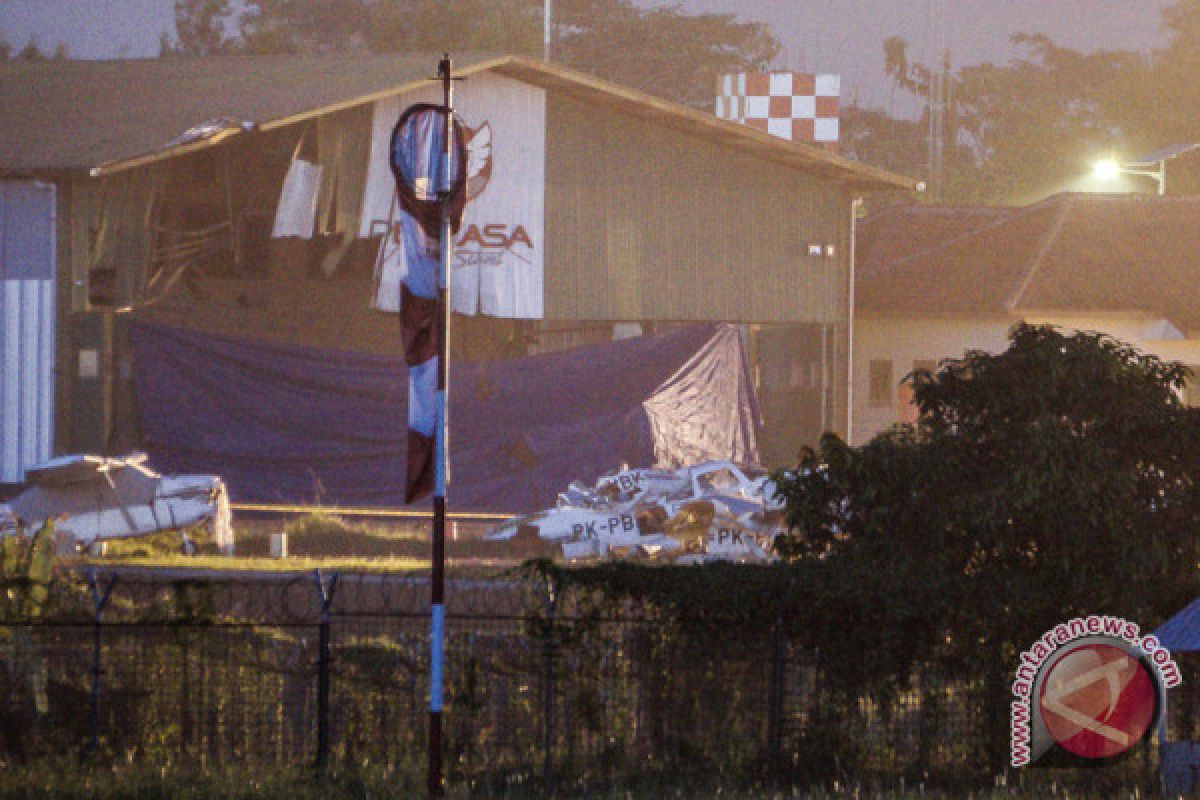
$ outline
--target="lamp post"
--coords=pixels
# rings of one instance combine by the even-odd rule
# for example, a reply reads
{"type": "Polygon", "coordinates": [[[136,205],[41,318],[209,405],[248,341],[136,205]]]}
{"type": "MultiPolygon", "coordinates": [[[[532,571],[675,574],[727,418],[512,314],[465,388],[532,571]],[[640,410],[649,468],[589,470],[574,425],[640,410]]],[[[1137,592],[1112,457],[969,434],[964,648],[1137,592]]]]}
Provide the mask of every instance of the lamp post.
{"type": "Polygon", "coordinates": [[[1123,163],[1111,158],[1103,159],[1095,163],[1093,171],[1096,177],[1105,180],[1111,180],[1122,174],[1142,176],[1154,178],[1157,184],[1157,195],[1165,195],[1166,177],[1166,162],[1178,156],[1196,149],[1200,147],[1200,143],[1191,143],[1187,144],[1178,144],[1152,153],[1132,161],[1123,163]]]}

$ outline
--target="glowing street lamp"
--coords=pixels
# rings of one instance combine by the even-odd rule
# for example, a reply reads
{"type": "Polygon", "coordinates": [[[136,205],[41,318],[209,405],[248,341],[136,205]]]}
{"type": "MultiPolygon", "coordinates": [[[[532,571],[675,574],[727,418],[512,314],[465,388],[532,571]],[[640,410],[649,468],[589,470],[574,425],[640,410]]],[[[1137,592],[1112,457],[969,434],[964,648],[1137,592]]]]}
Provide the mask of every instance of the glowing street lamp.
{"type": "Polygon", "coordinates": [[[1098,178],[1105,181],[1112,180],[1121,174],[1121,166],[1116,160],[1109,158],[1099,159],[1094,165],[1093,170],[1094,175],[1098,178]]]}
{"type": "Polygon", "coordinates": [[[1159,195],[1165,195],[1165,167],[1167,161],[1192,150],[1200,148],[1200,143],[1174,145],[1152,153],[1130,162],[1122,163],[1110,158],[1102,159],[1094,164],[1093,173],[1098,179],[1109,181],[1123,174],[1150,177],[1156,179],[1159,195]]]}
{"type": "Polygon", "coordinates": [[[1138,163],[1122,164],[1111,158],[1106,158],[1096,162],[1093,169],[1093,174],[1098,178],[1105,181],[1111,181],[1123,174],[1130,175],[1140,175],[1154,178],[1157,182],[1158,195],[1165,195],[1165,160],[1157,162],[1157,168],[1152,170],[1138,169],[1142,165],[1138,163]]]}

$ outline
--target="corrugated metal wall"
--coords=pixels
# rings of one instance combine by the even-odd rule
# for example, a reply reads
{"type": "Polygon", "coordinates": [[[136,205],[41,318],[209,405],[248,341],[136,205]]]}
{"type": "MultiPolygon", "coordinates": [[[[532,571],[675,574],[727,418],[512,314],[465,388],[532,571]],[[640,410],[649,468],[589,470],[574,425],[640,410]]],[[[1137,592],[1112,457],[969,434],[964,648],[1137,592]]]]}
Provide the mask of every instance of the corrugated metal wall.
{"type": "Polygon", "coordinates": [[[52,185],[28,181],[0,182],[0,483],[17,483],[24,479],[24,469],[50,457],[53,439],[55,335],[55,190],[52,185]]]}
{"type": "Polygon", "coordinates": [[[848,244],[842,219],[850,213],[850,195],[838,181],[816,177],[671,129],[552,93],[547,99],[546,238],[546,309],[548,320],[702,320],[844,324],[848,244]],[[809,244],[835,245],[835,257],[809,256],[809,244]]]}

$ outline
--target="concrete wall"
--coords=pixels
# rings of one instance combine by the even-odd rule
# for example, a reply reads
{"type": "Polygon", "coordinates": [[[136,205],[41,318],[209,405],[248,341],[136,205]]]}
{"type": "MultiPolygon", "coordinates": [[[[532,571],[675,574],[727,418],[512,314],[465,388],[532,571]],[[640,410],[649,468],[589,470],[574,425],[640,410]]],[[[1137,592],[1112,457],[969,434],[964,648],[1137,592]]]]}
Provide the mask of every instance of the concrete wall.
{"type": "MultiPolygon", "coordinates": [[[[996,315],[988,317],[891,318],[859,315],[856,319],[854,369],[854,414],[852,443],[861,444],[896,422],[911,421],[913,414],[906,390],[899,386],[900,381],[921,362],[936,362],[946,358],[956,358],[973,349],[999,353],[1007,347],[1007,331],[1020,319],[996,315]],[[884,403],[872,404],[870,395],[871,361],[891,361],[892,387],[884,403]]],[[[1024,321],[1034,324],[1051,324],[1068,331],[1096,331],[1105,333],[1148,353],[1167,360],[1180,361],[1200,372],[1200,339],[1185,339],[1170,322],[1152,314],[1126,313],[1063,314],[1039,313],[1026,316],[1024,321]]],[[[1185,398],[1194,405],[1200,405],[1200,380],[1196,380],[1185,398]]]]}
{"type": "Polygon", "coordinates": [[[914,367],[914,362],[960,357],[966,350],[975,349],[998,352],[1005,348],[1007,331],[1016,320],[1000,316],[989,318],[952,317],[923,319],[903,318],[884,318],[859,315],[855,321],[854,385],[853,396],[854,405],[852,443],[860,444],[900,420],[905,410],[899,383],[914,367]],[[873,360],[890,361],[892,365],[891,391],[887,393],[887,403],[872,404],[870,394],[871,364],[873,360]]]}

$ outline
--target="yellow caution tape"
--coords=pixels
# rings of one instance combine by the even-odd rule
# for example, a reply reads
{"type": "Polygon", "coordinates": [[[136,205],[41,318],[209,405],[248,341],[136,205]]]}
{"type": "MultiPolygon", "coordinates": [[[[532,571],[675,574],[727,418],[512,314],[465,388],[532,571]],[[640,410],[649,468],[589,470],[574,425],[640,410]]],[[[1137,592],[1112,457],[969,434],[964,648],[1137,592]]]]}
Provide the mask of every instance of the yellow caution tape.
{"type": "MultiPolygon", "coordinates": [[[[359,516],[396,517],[405,518],[429,518],[433,515],[430,510],[421,511],[405,509],[390,509],[269,504],[251,503],[231,503],[232,510],[277,513],[323,513],[359,516]]],[[[446,516],[453,519],[472,520],[490,520],[507,518],[510,514],[477,512],[460,512],[448,511],[446,516]]]]}

